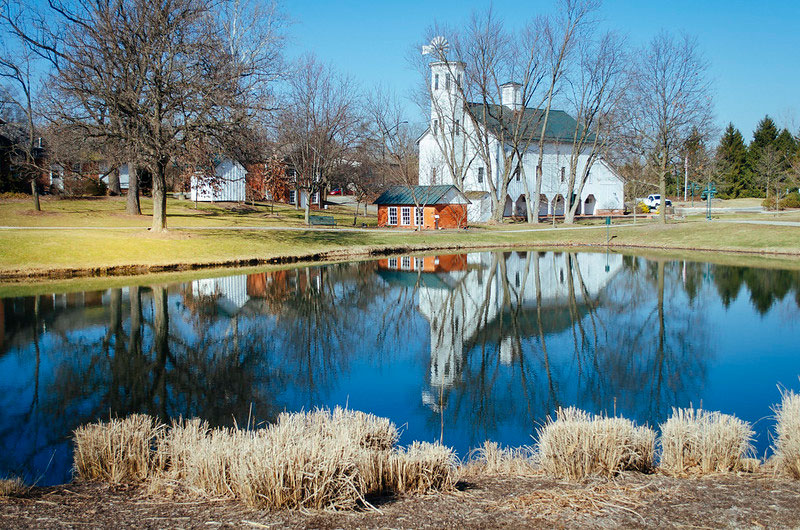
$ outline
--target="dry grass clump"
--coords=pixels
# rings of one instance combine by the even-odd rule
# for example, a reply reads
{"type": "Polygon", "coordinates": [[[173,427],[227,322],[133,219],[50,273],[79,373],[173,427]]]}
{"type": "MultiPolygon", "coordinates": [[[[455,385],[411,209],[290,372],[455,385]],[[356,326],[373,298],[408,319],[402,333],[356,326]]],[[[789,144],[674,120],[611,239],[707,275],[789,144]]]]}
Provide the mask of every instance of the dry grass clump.
{"type": "Polygon", "coordinates": [[[788,390],[782,392],[781,404],[774,408],[776,419],[776,436],[773,448],[777,471],[788,475],[796,479],[800,479],[800,395],[788,390]]]}
{"type": "Polygon", "coordinates": [[[9,478],[0,479],[0,498],[5,497],[14,497],[24,495],[28,490],[23,481],[17,477],[9,478]]]}
{"type": "Polygon", "coordinates": [[[469,471],[493,475],[497,474],[508,475],[534,475],[538,470],[536,455],[533,449],[528,447],[510,448],[503,448],[495,442],[486,441],[482,446],[472,451],[467,467],[469,471]]]}
{"type": "Polygon", "coordinates": [[[454,489],[456,481],[455,471],[458,461],[452,449],[439,443],[415,442],[413,444],[392,454],[390,462],[389,483],[394,491],[400,493],[427,493],[435,491],[450,491],[454,489]]]}
{"type": "Polygon", "coordinates": [[[637,427],[632,421],[622,418],[610,418],[593,415],[575,408],[558,409],[555,420],[549,419],[543,428],[537,430],[539,462],[543,471],[551,476],[578,479],[591,475],[613,476],[624,470],[650,471],[653,464],[656,432],[646,427],[637,427]]]}
{"type": "Polygon", "coordinates": [[[154,449],[163,435],[164,425],[146,415],[136,414],[124,419],[113,419],[109,421],[89,424],[75,430],[74,468],[79,479],[88,480],[99,480],[112,483],[133,482],[141,482],[154,475],[161,465],[154,449]]]}
{"type": "Polygon", "coordinates": [[[689,408],[687,409],[673,409],[673,414],[661,427],[660,445],[662,449],[660,469],[671,475],[702,474],[742,470],[742,462],[752,451],[752,441],[754,433],[749,423],[730,415],[689,408]]]}
{"type": "Polygon", "coordinates": [[[361,412],[337,408],[332,411],[322,410],[280,415],[274,424],[254,430],[227,428],[209,429],[208,424],[197,419],[174,422],[168,429],[143,415],[86,426],[76,431],[76,465],[82,478],[119,482],[121,477],[127,480],[149,481],[156,488],[165,481],[175,481],[193,490],[213,496],[236,498],[256,507],[309,509],[353,509],[359,504],[368,504],[366,497],[387,491],[410,492],[450,489],[454,486],[455,458],[451,449],[432,444],[416,444],[404,450],[397,450],[398,430],[390,420],[361,412]]]}

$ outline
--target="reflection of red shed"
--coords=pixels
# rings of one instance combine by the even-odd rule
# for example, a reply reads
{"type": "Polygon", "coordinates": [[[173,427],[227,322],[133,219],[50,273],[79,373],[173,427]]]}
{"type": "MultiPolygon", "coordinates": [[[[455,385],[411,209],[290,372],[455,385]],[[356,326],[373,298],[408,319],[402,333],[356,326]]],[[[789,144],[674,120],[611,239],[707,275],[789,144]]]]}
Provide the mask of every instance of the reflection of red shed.
{"type": "Polygon", "coordinates": [[[467,205],[471,202],[453,185],[439,185],[435,186],[393,186],[386,190],[375,202],[378,207],[378,227],[394,227],[414,229],[420,228],[424,229],[463,228],[467,227],[467,205]]]}

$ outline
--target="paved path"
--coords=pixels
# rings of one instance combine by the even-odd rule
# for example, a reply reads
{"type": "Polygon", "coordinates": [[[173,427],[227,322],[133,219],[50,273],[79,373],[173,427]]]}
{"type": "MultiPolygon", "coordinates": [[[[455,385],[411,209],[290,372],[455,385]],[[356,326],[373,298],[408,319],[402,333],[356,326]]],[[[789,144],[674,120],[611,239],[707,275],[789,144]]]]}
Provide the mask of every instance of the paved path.
{"type": "MultiPolygon", "coordinates": [[[[243,231],[297,231],[344,232],[358,232],[403,235],[408,234],[411,230],[392,228],[364,228],[342,227],[336,228],[310,227],[250,226],[169,226],[168,230],[220,230],[243,231]]],[[[133,230],[146,231],[149,227],[127,227],[69,226],[36,226],[32,227],[20,226],[0,226],[0,230],[133,230]]],[[[488,230],[479,232],[484,234],[501,233],[519,233],[553,231],[598,229],[605,228],[605,225],[579,226],[551,226],[545,227],[540,225],[540,228],[525,228],[501,230],[488,230]]],[[[636,225],[629,222],[610,225],[614,228],[640,226],[645,226],[647,223],[641,222],[636,225]]],[[[426,232],[439,233],[458,233],[459,231],[452,229],[440,231],[426,230],[426,232]]]]}
{"type": "Polygon", "coordinates": [[[745,224],[766,225],[779,226],[800,227],[800,222],[790,221],[764,220],[716,220],[713,222],[726,223],[745,224]]]}

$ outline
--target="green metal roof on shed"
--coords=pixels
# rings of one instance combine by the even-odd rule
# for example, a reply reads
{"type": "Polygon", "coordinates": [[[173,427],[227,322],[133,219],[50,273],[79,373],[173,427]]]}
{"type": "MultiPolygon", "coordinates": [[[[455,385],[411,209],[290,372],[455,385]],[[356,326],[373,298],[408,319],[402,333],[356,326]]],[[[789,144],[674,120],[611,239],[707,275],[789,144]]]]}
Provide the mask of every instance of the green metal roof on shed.
{"type": "Polygon", "coordinates": [[[454,191],[463,198],[466,203],[469,203],[468,199],[453,185],[435,185],[431,186],[392,186],[382,193],[373,203],[377,205],[414,205],[418,204],[423,205],[450,204],[445,200],[449,192],[454,191]]]}

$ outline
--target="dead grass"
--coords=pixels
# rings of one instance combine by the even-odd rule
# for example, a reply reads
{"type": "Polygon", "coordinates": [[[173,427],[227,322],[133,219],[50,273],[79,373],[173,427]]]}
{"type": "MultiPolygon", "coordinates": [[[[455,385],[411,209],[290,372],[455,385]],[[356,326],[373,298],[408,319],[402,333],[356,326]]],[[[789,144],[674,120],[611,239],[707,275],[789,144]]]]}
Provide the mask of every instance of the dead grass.
{"type": "Polygon", "coordinates": [[[665,494],[656,489],[645,486],[628,486],[609,481],[597,484],[587,485],[576,488],[555,487],[536,491],[509,499],[505,504],[508,508],[536,515],[541,518],[558,517],[561,521],[579,516],[602,517],[627,512],[636,516],[644,521],[639,512],[656,494],[665,494]]]}
{"type": "Polygon", "coordinates": [[[752,442],[754,434],[750,424],[733,416],[699,409],[688,408],[686,409],[673,409],[673,414],[661,427],[660,445],[662,450],[659,469],[668,474],[679,476],[691,474],[696,475],[743,470],[743,460],[752,453],[752,442]]]}
{"type": "Polygon", "coordinates": [[[225,428],[210,429],[206,423],[197,419],[175,422],[168,428],[145,416],[132,416],[127,419],[89,425],[76,430],[75,459],[79,478],[115,483],[126,481],[148,483],[151,491],[165,490],[175,484],[208,496],[240,499],[252,507],[276,508],[349,510],[359,505],[369,505],[367,497],[384,492],[406,493],[453,490],[455,483],[456,457],[451,449],[437,444],[417,443],[403,450],[395,447],[400,434],[391,420],[360,412],[337,408],[281,415],[274,424],[255,429],[225,428]]]}
{"type": "Polygon", "coordinates": [[[800,479],[800,395],[790,390],[783,390],[781,404],[774,409],[776,417],[776,432],[775,443],[773,447],[775,463],[777,471],[788,475],[796,479],[800,479]]]}
{"type": "Polygon", "coordinates": [[[6,478],[0,479],[0,498],[7,497],[16,497],[24,495],[29,489],[19,477],[15,477],[13,478],[6,478]]]}
{"type": "Polygon", "coordinates": [[[479,473],[488,474],[525,476],[534,475],[540,473],[536,458],[535,450],[530,447],[504,448],[495,442],[486,441],[482,446],[472,451],[464,467],[466,473],[473,474],[479,473]]]}
{"type": "Polygon", "coordinates": [[[656,433],[647,427],[637,427],[632,421],[622,418],[611,418],[600,416],[595,416],[575,408],[558,409],[555,419],[548,418],[547,423],[537,431],[537,446],[539,461],[542,469],[546,474],[575,480],[591,475],[613,476],[623,471],[630,470],[648,472],[653,466],[656,433]]]}
{"type": "Polygon", "coordinates": [[[84,480],[97,480],[115,484],[127,482],[140,482],[154,475],[160,466],[154,449],[164,430],[164,426],[149,416],[137,414],[124,419],[112,419],[107,422],[99,422],[86,425],[75,430],[74,466],[77,477],[84,480]]]}

